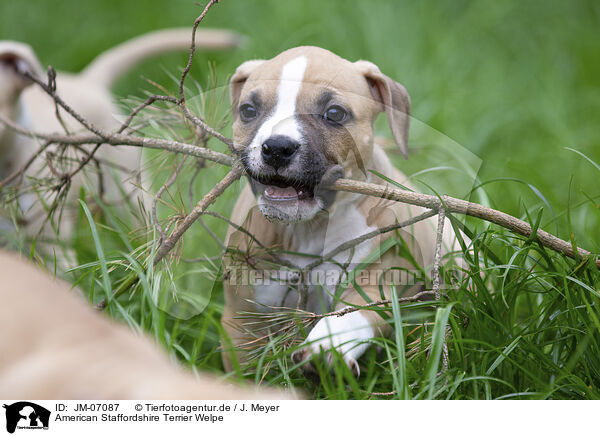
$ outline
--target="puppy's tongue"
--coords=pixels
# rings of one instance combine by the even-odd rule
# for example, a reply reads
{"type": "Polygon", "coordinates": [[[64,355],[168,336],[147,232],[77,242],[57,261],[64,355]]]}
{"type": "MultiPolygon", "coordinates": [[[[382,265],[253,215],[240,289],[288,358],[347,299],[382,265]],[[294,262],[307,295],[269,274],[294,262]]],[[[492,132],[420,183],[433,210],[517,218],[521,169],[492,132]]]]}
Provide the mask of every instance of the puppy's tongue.
{"type": "Polygon", "coordinates": [[[298,198],[298,194],[296,190],[292,187],[281,188],[274,186],[267,186],[263,194],[268,198],[274,200],[289,200],[298,198]]]}

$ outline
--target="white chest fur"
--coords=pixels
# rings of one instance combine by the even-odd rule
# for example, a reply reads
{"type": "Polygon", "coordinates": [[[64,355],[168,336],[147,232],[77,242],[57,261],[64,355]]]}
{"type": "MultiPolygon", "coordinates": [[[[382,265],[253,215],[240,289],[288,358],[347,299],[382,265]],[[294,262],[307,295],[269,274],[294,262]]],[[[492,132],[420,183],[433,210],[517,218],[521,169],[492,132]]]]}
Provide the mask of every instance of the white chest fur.
{"type": "MultiPolygon", "coordinates": [[[[288,251],[295,253],[284,256],[286,260],[301,268],[325,257],[340,245],[364,234],[373,231],[376,227],[368,226],[365,218],[355,206],[347,206],[342,212],[339,207],[336,212],[326,220],[315,222],[311,221],[292,224],[288,225],[284,232],[284,245],[288,251]]],[[[349,272],[368,255],[375,245],[373,239],[357,245],[351,250],[342,251],[313,269],[306,276],[308,283],[306,287],[308,294],[306,309],[318,313],[326,310],[332,301],[332,296],[339,282],[345,278],[344,266],[349,272]]],[[[268,284],[254,284],[255,295],[253,299],[262,305],[273,307],[297,307],[299,300],[298,285],[287,283],[283,280],[279,282],[271,280],[268,284]]],[[[298,275],[290,272],[283,273],[279,272],[278,277],[296,282],[298,275]]]]}

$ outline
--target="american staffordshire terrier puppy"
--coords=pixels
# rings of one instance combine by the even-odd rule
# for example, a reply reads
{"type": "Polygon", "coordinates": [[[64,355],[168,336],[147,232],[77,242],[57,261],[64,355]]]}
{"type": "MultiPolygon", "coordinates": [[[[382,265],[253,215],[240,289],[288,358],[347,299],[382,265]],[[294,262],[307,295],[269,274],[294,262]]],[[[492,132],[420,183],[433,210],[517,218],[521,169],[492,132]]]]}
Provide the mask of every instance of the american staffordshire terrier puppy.
{"type": "MultiPolygon", "coordinates": [[[[422,208],[352,193],[328,191],[326,185],[342,177],[389,186],[376,172],[407,186],[406,177],[393,166],[381,147],[374,142],[373,124],[378,114],[385,111],[394,140],[406,158],[410,104],[406,88],[382,73],[375,64],[362,60],[350,62],[327,50],[315,47],[298,47],[286,51],[270,60],[251,60],[238,67],[230,82],[234,141],[242,146],[241,157],[249,181],[234,207],[231,220],[243,229],[231,227],[228,234],[228,246],[232,254],[226,258],[225,307],[222,323],[234,346],[237,358],[244,362],[249,358],[245,346],[257,343],[257,338],[264,334],[259,317],[253,322],[246,314],[299,307],[318,313],[366,303],[390,297],[390,283],[380,287],[380,280],[386,272],[401,269],[415,272],[418,268],[395,247],[378,253],[379,248],[394,232],[369,239],[328,259],[324,256],[340,245],[374,230],[401,222],[424,212],[422,208]],[[302,286],[292,283],[298,276],[282,266],[278,275],[271,263],[260,262],[262,247],[277,249],[282,259],[302,268],[319,258],[325,261],[314,269],[302,286]],[[366,277],[359,292],[351,281],[337,297],[334,293],[350,272],[374,254],[371,261],[359,268],[366,277]],[[255,274],[256,270],[269,272],[265,275],[255,274]],[[238,319],[241,312],[245,312],[245,320],[238,319]],[[248,269],[253,273],[240,279],[248,269]],[[269,280],[275,274],[279,280],[269,280]]],[[[368,347],[371,338],[389,333],[390,327],[375,311],[361,310],[337,317],[323,318],[314,325],[303,345],[291,358],[298,363],[305,362],[304,369],[311,372],[310,356],[336,349],[355,374],[359,374],[358,359],[368,347]]],[[[437,217],[433,217],[398,231],[412,257],[427,271],[434,261],[437,217]]],[[[422,289],[422,284],[407,276],[394,282],[401,296],[410,296],[422,289]]],[[[453,249],[455,237],[451,226],[446,224],[442,255],[453,249]]],[[[229,353],[224,352],[225,367],[231,367],[229,353]]]]}
{"type": "MultiPolygon", "coordinates": [[[[109,133],[121,125],[117,117],[121,112],[115,104],[110,93],[110,87],[121,76],[140,62],[151,56],[171,51],[189,49],[192,34],[186,27],[152,32],[130,40],[99,55],[81,72],[77,74],[58,72],[56,79],[57,94],[69,105],[93,125],[109,133]]],[[[36,55],[30,46],[16,41],[0,41],[0,115],[36,133],[64,133],[66,128],[70,133],[82,132],[84,127],[62,109],[60,113],[63,123],[57,117],[54,101],[38,86],[30,86],[32,82],[24,76],[25,71],[45,81],[45,74],[36,55]]],[[[137,180],[141,167],[141,148],[125,146],[117,147],[103,145],[96,155],[105,173],[102,180],[104,199],[109,202],[123,201],[123,191],[129,194],[136,192],[145,200],[137,180]]],[[[17,134],[0,122],[0,181],[21,168],[38,149],[40,144],[34,139],[17,134]]],[[[24,189],[18,200],[28,232],[35,236],[46,214],[36,194],[24,189]]],[[[196,32],[196,47],[200,49],[224,49],[238,46],[241,38],[230,31],[202,29],[196,32]]],[[[89,192],[101,192],[98,175],[89,171],[79,173],[72,181],[68,204],[78,197],[81,186],[85,183],[89,192]]],[[[26,184],[29,177],[46,177],[52,175],[44,158],[40,156],[25,174],[26,184]]],[[[59,220],[60,238],[68,238],[74,217],[68,210],[59,220]]],[[[70,167],[72,171],[84,154],[70,152],[70,167]]],[[[5,222],[0,228],[11,231],[10,224],[5,222]]],[[[48,152],[59,153],[60,148],[53,146],[48,152]]],[[[52,200],[53,195],[44,198],[49,204],[52,200]]],[[[91,147],[83,147],[90,152],[91,147]]],[[[87,165],[91,170],[95,165],[87,165]]]]}
{"type": "Polygon", "coordinates": [[[195,376],[172,361],[150,339],[135,333],[125,326],[111,321],[92,309],[72,286],[48,275],[38,268],[12,254],[0,252],[0,398],[57,399],[261,399],[291,399],[289,395],[269,389],[254,390],[229,385],[205,374],[195,376]]]}

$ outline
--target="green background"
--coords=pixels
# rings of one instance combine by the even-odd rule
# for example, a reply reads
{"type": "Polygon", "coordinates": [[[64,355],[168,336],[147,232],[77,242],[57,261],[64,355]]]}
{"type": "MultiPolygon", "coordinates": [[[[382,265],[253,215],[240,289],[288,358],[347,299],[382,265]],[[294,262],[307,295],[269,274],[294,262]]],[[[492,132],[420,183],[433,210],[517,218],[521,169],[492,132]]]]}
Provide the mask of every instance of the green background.
{"type": "MultiPolygon", "coordinates": [[[[579,244],[591,250],[600,251],[600,224],[598,170],[582,157],[564,148],[572,147],[600,162],[600,141],[597,129],[600,116],[600,3],[593,1],[508,1],[490,2],[454,1],[276,1],[224,0],[211,10],[202,26],[233,29],[249,37],[245,46],[237,51],[199,54],[191,76],[205,84],[208,73],[207,60],[214,62],[218,83],[225,83],[234,68],[246,59],[272,57],[283,50],[298,45],[319,45],[351,60],[366,59],[378,64],[384,72],[406,86],[412,98],[412,115],[467,148],[483,161],[480,177],[483,181],[498,178],[517,178],[536,187],[552,207],[561,225],[549,225],[552,215],[546,206],[543,223],[550,230],[568,238],[564,217],[570,199],[572,224],[579,244]]],[[[0,38],[25,41],[33,46],[43,64],[67,71],[78,71],[102,51],[126,39],[162,27],[190,25],[203,7],[190,0],[159,1],[76,0],[2,0],[0,7],[0,38]]],[[[149,87],[140,80],[140,74],[172,85],[164,70],[177,74],[185,63],[185,53],[153,59],[128,75],[115,86],[117,96],[140,95],[140,88],[149,87]]],[[[487,185],[493,206],[516,216],[524,216],[523,203],[530,208],[544,203],[527,185],[504,181],[487,185]]]]}

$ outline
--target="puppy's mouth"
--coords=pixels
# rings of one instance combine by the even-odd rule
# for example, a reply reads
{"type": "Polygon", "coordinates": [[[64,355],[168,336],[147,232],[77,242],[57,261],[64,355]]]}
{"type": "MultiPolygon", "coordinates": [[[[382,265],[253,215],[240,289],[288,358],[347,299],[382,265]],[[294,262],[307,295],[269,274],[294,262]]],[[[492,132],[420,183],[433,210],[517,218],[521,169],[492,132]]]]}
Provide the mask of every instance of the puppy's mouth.
{"type": "Polygon", "coordinates": [[[307,201],[315,200],[315,188],[317,184],[307,181],[301,181],[277,175],[263,175],[249,174],[253,184],[252,184],[256,194],[262,195],[265,200],[276,202],[307,201]]]}
{"type": "Polygon", "coordinates": [[[310,220],[318,213],[329,208],[335,199],[336,192],[326,188],[338,178],[343,177],[343,169],[338,165],[331,165],[321,173],[306,171],[299,177],[293,177],[274,174],[255,173],[250,168],[246,167],[252,190],[258,201],[258,208],[269,221],[287,223],[310,220]]]}

